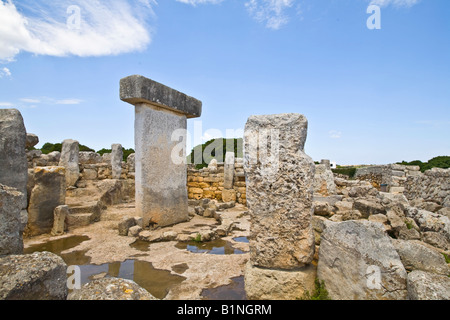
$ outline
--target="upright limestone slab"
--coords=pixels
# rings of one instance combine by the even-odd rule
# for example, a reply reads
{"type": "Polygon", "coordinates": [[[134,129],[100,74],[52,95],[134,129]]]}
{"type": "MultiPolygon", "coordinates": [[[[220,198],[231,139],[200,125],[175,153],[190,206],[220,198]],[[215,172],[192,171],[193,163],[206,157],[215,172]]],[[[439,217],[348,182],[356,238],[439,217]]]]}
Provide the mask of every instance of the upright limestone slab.
{"type": "Polygon", "coordinates": [[[115,179],[121,179],[122,169],[123,153],[123,149],[122,145],[118,144],[113,144],[112,147],[111,157],[112,173],[112,178],[115,179]]]}
{"type": "Polygon", "coordinates": [[[61,159],[60,157],[59,166],[65,167],[66,183],[66,187],[76,186],[75,185],[78,180],[80,175],[79,162],[79,145],[78,141],[68,139],[68,140],[63,141],[62,146],[61,159]]]}
{"type": "Polygon", "coordinates": [[[135,75],[120,80],[120,99],[135,106],[135,152],[136,211],[143,219],[144,226],[168,226],[188,220],[186,149],[186,140],[187,118],[201,117],[202,103],[196,99],[142,76],[135,75]]]}
{"type": "Polygon", "coordinates": [[[247,187],[247,200],[251,220],[250,253],[250,261],[253,266],[273,269],[290,270],[298,269],[307,265],[312,261],[314,252],[314,237],[311,222],[313,211],[313,185],[315,169],[314,163],[311,158],[304,153],[304,146],[307,134],[307,119],[301,114],[280,114],[279,115],[251,116],[246,125],[244,135],[244,164],[247,187]]]}
{"type": "Polygon", "coordinates": [[[27,191],[26,187],[28,178],[28,167],[25,148],[27,135],[22,116],[18,110],[14,109],[0,109],[0,184],[18,189],[23,195],[19,209],[26,209],[27,205],[27,191]]]}
{"type": "Polygon", "coordinates": [[[0,184],[0,257],[5,255],[16,254],[23,254],[23,247],[22,228],[20,219],[21,207],[21,203],[24,195],[16,189],[0,184]]]}

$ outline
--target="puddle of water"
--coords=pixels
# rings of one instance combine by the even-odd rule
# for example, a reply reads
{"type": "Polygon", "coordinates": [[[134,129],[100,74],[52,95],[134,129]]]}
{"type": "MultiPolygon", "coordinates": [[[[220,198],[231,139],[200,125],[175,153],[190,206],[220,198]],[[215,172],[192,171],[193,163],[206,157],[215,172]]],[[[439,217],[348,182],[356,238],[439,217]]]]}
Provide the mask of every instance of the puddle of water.
{"type": "Polygon", "coordinates": [[[24,249],[24,254],[30,254],[36,252],[41,252],[45,251],[53,253],[63,258],[67,265],[75,265],[86,264],[90,262],[90,257],[85,255],[88,250],[80,251],[76,251],[64,254],[61,254],[61,252],[68,250],[77,246],[83,242],[89,240],[90,238],[86,236],[72,236],[64,238],[55,240],[49,241],[45,243],[32,245],[29,247],[24,249]]]}
{"type": "MultiPolygon", "coordinates": [[[[25,255],[35,252],[47,251],[56,254],[63,258],[67,265],[75,265],[80,267],[81,275],[81,284],[83,285],[95,279],[106,277],[114,277],[132,280],[145,289],[158,299],[162,299],[167,295],[171,288],[185,280],[187,278],[177,275],[173,275],[170,271],[155,269],[150,262],[134,260],[127,260],[121,263],[116,262],[99,265],[90,264],[90,257],[85,255],[88,250],[80,251],[74,251],[67,254],[60,254],[64,251],[75,247],[84,241],[91,239],[86,236],[74,236],[50,241],[45,243],[33,245],[24,250],[25,255]]],[[[146,241],[147,249],[142,248],[142,251],[148,250],[149,243],[146,241]]],[[[140,242],[137,246],[144,247],[140,242]]],[[[188,269],[186,264],[186,268],[183,272],[188,269]]]]}
{"type": "Polygon", "coordinates": [[[239,276],[241,277],[232,278],[232,283],[228,285],[222,286],[216,288],[206,289],[202,290],[201,294],[204,300],[247,300],[246,293],[245,294],[244,276],[239,276]]]}
{"type": "Polygon", "coordinates": [[[239,237],[233,238],[234,241],[239,242],[245,243],[249,243],[249,239],[248,238],[243,236],[244,237],[239,237]]]}
{"type": "Polygon", "coordinates": [[[181,263],[183,264],[180,264],[172,266],[172,271],[173,271],[179,274],[183,274],[185,271],[189,269],[188,265],[185,263],[181,263]]]}
{"type": "Polygon", "coordinates": [[[166,270],[160,270],[153,267],[152,263],[138,260],[127,260],[121,263],[119,262],[110,263],[99,265],[84,265],[80,266],[81,274],[81,279],[82,285],[94,279],[106,277],[114,277],[132,280],[145,289],[158,299],[163,299],[169,292],[171,288],[185,280],[187,278],[180,276],[171,274],[171,272],[166,270]]]}
{"type": "Polygon", "coordinates": [[[196,253],[204,253],[220,255],[239,254],[243,254],[246,253],[238,249],[233,248],[231,243],[220,239],[209,242],[197,242],[193,241],[187,242],[180,242],[175,245],[176,248],[181,249],[185,249],[191,252],[196,253]]]}
{"type": "Polygon", "coordinates": [[[150,242],[137,239],[136,241],[130,244],[130,248],[131,247],[140,251],[147,252],[149,251],[150,242]]]}

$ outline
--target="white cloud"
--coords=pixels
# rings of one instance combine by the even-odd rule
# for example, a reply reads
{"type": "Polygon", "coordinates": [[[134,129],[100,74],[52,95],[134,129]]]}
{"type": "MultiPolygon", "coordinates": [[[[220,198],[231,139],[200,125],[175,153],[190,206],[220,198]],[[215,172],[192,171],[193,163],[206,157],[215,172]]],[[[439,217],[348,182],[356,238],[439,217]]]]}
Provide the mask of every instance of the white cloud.
{"type": "Polygon", "coordinates": [[[420,0],[371,0],[370,4],[373,5],[377,5],[381,7],[385,7],[391,5],[398,7],[410,7],[420,2],[420,0]]]}
{"type": "Polygon", "coordinates": [[[39,103],[42,102],[38,99],[22,98],[20,100],[21,102],[30,103],[39,103]]]}
{"type": "Polygon", "coordinates": [[[59,100],[55,101],[55,104],[60,105],[76,105],[81,103],[82,101],[83,100],[75,99],[66,99],[62,100],[59,100]]]}
{"type": "Polygon", "coordinates": [[[253,18],[262,23],[265,23],[266,27],[272,29],[277,30],[289,22],[289,18],[286,12],[287,9],[291,8],[294,4],[295,0],[251,0],[247,2],[246,1],[245,5],[248,11],[253,18]]]}
{"type": "Polygon", "coordinates": [[[0,78],[5,77],[10,77],[11,75],[11,73],[9,69],[5,67],[1,69],[0,70],[0,78]]]}
{"type": "Polygon", "coordinates": [[[110,1],[90,0],[34,1],[28,0],[19,1],[7,0],[0,0],[0,60],[8,62],[13,61],[16,55],[23,51],[39,55],[62,56],[68,56],[72,55],[80,57],[114,55],[143,50],[151,41],[150,27],[147,22],[149,18],[155,16],[151,7],[157,3],[153,0],[140,0],[136,3],[123,0],[110,1]],[[79,19],[76,11],[67,10],[72,6],[79,8],[79,19]],[[79,28],[73,28],[74,25],[79,28]]]}
{"type": "Polygon", "coordinates": [[[225,0],[177,0],[175,1],[179,2],[192,5],[195,6],[199,4],[217,4],[222,2],[225,0]]]}
{"type": "Polygon", "coordinates": [[[342,132],[334,130],[330,131],[329,130],[329,134],[330,138],[335,139],[340,139],[342,136],[342,132]]]}
{"type": "Polygon", "coordinates": [[[12,107],[13,105],[12,103],[8,102],[0,102],[0,107],[12,107]]]}

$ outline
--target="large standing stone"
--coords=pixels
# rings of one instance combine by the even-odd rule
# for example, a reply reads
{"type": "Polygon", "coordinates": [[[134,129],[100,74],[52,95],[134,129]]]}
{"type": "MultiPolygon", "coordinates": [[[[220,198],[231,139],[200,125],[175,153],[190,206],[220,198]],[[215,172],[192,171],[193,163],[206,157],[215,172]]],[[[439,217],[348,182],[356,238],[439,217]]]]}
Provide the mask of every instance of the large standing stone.
{"type": "Polygon", "coordinates": [[[111,157],[112,173],[112,179],[120,179],[121,177],[122,171],[123,151],[122,145],[118,144],[113,144],[112,147],[111,157]]]}
{"type": "Polygon", "coordinates": [[[135,172],[136,194],[136,211],[143,219],[144,226],[164,226],[171,225],[188,220],[187,183],[187,172],[186,157],[187,119],[201,116],[202,103],[195,99],[175,90],[142,76],[134,75],[121,80],[120,87],[120,96],[122,100],[135,106],[135,172]]]}
{"type": "Polygon", "coordinates": [[[280,114],[265,116],[251,116],[246,124],[244,136],[245,150],[245,158],[244,163],[247,187],[247,200],[251,221],[250,252],[250,260],[253,266],[268,268],[289,270],[303,267],[312,261],[314,253],[314,236],[311,221],[313,213],[313,181],[315,169],[313,160],[303,152],[306,139],[308,123],[306,118],[299,114],[280,114]]]}
{"type": "Polygon", "coordinates": [[[30,235],[37,235],[50,232],[53,226],[54,220],[54,211],[56,207],[65,204],[65,195],[66,191],[65,184],[65,167],[36,167],[34,170],[34,186],[32,190],[28,210],[29,215],[28,220],[27,233],[30,235]]]}
{"type": "Polygon", "coordinates": [[[65,167],[66,181],[66,186],[69,187],[74,186],[78,180],[80,175],[79,162],[79,145],[78,141],[72,140],[64,140],[62,146],[61,159],[60,157],[59,166],[65,167]]]}
{"type": "Polygon", "coordinates": [[[324,281],[331,298],[335,300],[399,300],[407,298],[407,274],[400,258],[382,224],[361,220],[336,223],[332,222],[327,223],[321,237],[318,268],[318,278],[324,281]]]}
{"type": "Polygon", "coordinates": [[[0,183],[6,186],[15,188],[23,194],[21,202],[21,209],[25,209],[27,206],[27,190],[26,188],[28,176],[28,167],[26,153],[26,131],[21,113],[15,109],[0,109],[0,183]]]}
{"type": "Polygon", "coordinates": [[[67,283],[67,266],[61,257],[48,252],[35,252],[37,253],[22,255],[12,255],[0,258],[0,300],[66,300],[68,292],[67,283]]]}
{"type": "Polygon", "coordinates": [[[21,203],[24,195],[16,189],[5,186],[0,184],[0,256],[14,254],[22,254],[23,250],[23,246],[22,229],[20,217],[21,211],[21,203]]]}
{"type": "Polygon", "coordinates": [[[235,156],[234,152],[227,152],[225,157],[224,172],[224,188],[227,189],[232,189],[233,187],[234,178],[235,164],[235,156]]]}

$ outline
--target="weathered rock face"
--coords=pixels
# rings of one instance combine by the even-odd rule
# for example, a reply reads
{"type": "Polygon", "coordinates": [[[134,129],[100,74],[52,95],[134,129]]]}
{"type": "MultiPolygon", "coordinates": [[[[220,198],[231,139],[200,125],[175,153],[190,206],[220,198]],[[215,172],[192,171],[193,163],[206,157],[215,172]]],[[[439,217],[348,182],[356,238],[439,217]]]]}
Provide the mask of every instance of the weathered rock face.
{"type": "Polygon", "coordinates": [[[119,278],[103,278],[105,279],[95,280],[86,284],[79,290],[75,290],[68,296],[68,300],[158,300],[147,291],[133,281],[119,278]]]}
{"type": "Polygon", "coordinates": [[[63,260],[57,255],[47,252],[39,252],[27,255],[12,255],[0,258],[0,300],[65,300],[68,292],[67,287],[67,266],[63,260]]]}
{"type": "Polygon", "coordinates": [[[314,288],[314,283],[316,275],[316,269],[313,265],[309,265],[299,270],[294,271],[267,269],[256,267],[249,262],[246,266],[245,275],[246,292],[248,300],[294,300],[302,298],[307,291],[311,293],[314,288]]]}
{"type": "Polygon", "coordinates": [[[79,153],[79,163],[84,165],[87,164],[97,164],[102,162],[102,156],[99,154],[95,152],[87,151],[82,151],[80,152],[79,153]]]}
{"type": "Polygon", "coordinates": [[[28,167],[26,153],[26,131],[22,116],[18,110],[14,109],[0,109],[0,183],[6,186],[16,188],[19,192],[23,193],[23,197],[21,201],[21,209],[25,209],[27,206],[27,190],[26,188],[28,176],[27,169],[28,167]]]}
{"type": "Polygon", "coordinates": [[[74,186],[78,180],[80,175],[79,162],[79,145],[78,141],[72,140],[64,140],[62,146],[61,159],[60,157],[59,166],[65,167],[66,181],[66,187],[74,186]]]}
{"type": "Polygon", "coordinates": [[[130,154],[127,158],[127,160],[128,168],[129,172],[133,172],[134,174],[135,170],[135,153],[130,154]]]}
{"type": "Polygon", "coordinates": [[[408,276],[408,289],[409,299],[414,300],[450,300],[450,279],[448,276],[440,275],[428,272],[416,270],[409,273],[408,276]]]}
{"type": "Polygon", "coordinates": [[[29,149],[35,146],[39,143],[39,139],[37,135],[29,133],[27,133],[26,138],[26,149],[29,149]]]}
{"type": "Polygon", "coordinates": [[[65,196],[66,192],[65,181],[65,167],[36,167],[34,170],[34,186],[31,192],[30,201],[28,209],[29,217],[28,216],[27,235],[37,235],[50,232],[53,226],[54,220],[54,211],[56,207],[65,204],[65,196]]]}
{"type": "Polygon", "coordinates": [[[112,173],[112,178],[115,179],[120,179],[121,177],[122,171],[123,151],[122,145],[118,144],[113,144],[112,147],[111,157],[112,173]]]}
{"type": "Polygon", "coordinates": [[[393,240],[393,244],[397,251],[406,270],[410,271],[419,270],[436,273],[446,276],[450,274],[450,269],[446,264],[444,256],[440,253],[428,247],[423,243],[419,241],[393,240]]]}
{"type": "Polygon", "coordinates": [[[336,194],[337,190],[335,185],[333,173],[330,168],[330,164],[322,164],[316,165],[316,168],[314,180],[314,191],[323,195],[323,196],[327,196],[331,195],[336,194]]]}
{"type": "Polygon", "coordinates": [[[349,221],[337,223],[328,222],[321,236],[318,269],[318,278],[324,281],[331,298],[335,300],[401,300],[407,298],[407,274],[398,254],[381,224],[362,220],[360,221],[349,221]]]}
{"type": "Polygon", "coordinates": [[[313,212],[313,181],[315,169],[313,160],[303,152],[306,139],[308,122],[305,117],[299,114],[281,114],[266,116],[250,116],[245,128],[244,139],[246,153],[244,165],[247,182],[247,198],[251,222],[250,251],[252,265],[267,268],[276,268],[288,270],[302,267],[311,262],[314,254],[314,236],[311,224],[311,220],[313,212]]]}
{"type": "Polygon", "coordinates": [[[0,256],[15,254],[21,254],[23,251],[22,224],[21,226],[20,216],[23,197],[23,194],[16,189],[5,186],[0,184],[0,256]]]}
{"type": "Polygon", "coordinates": [[[409,200],[418,199],[430,200],[435,202],[444,207],[450,207],[450,169],[434,168],[426,171],[422,174],[411,176],[408,177],[405,183],[405,195],[409,200]]]}

